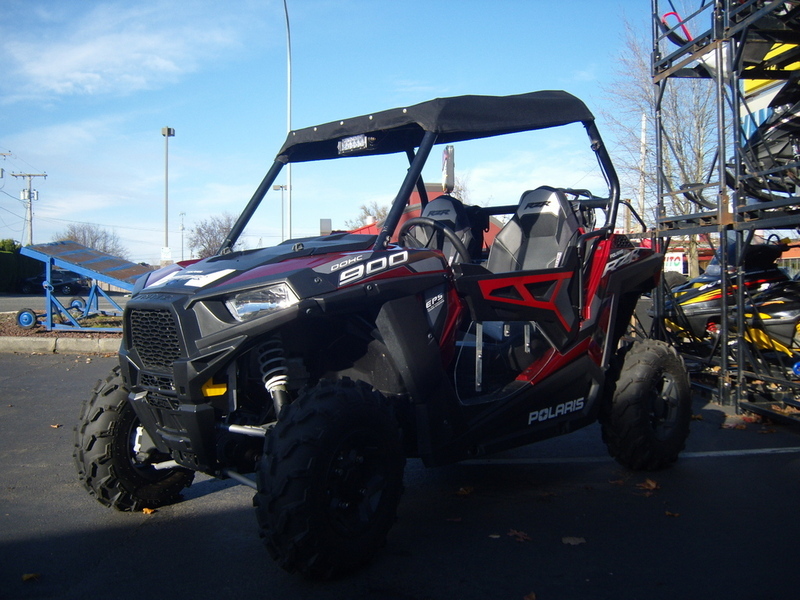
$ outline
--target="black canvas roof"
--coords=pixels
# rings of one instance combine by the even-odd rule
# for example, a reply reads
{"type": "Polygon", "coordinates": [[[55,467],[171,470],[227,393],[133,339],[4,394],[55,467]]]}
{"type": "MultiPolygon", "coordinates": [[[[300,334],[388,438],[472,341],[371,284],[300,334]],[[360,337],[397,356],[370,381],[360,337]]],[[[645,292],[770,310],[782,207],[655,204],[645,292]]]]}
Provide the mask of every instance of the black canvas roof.
{"type": "Polygon", "coordinates": [[[298,162],[334,158],[338,156],[337,144],[341,138],[367,133],[375,144],[368,154],[383,154],[406,151],[417,147],[426,131],[438,133],[437,144],[558,126],[576,122],[592,121],[594,117],[582,101],[566,92],[550,90],[509,96],[485,96],[469,95],[435,99],[404,108],[397,108],[290,132],[278,155],[291,162],[298,162]]]}

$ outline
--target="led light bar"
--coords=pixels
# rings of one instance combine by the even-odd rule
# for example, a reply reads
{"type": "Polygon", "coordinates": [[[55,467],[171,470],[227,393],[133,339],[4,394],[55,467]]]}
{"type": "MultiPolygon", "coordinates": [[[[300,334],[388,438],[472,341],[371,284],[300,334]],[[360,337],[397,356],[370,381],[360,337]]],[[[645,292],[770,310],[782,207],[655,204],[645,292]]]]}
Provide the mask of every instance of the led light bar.
{"type": "Polygon", "coordinates": [[[359,134],[359,135],[343,138],[339,141],[337,146],[339,155],[342,155],[360,151],[369,150],[374,147],[375,138],[369,137],[364,134],[359,134]]]}

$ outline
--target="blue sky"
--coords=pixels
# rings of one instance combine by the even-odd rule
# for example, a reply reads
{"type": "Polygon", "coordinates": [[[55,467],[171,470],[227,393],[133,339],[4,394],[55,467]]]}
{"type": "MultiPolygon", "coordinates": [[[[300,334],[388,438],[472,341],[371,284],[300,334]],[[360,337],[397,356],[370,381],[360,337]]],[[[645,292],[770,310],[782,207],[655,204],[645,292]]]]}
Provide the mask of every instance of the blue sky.
{"type": "MultiPolygon", "coordinates": [[[[23,239],[24,209],[19,199],[25,181],[10,173],[48,173],[33,181],[40,197],[34,204],[34,243],[48,242],[72,222],[89,222],[114,230],[135,261],[158,262],[164,238],[164,126],[177,130],[169,145],[169,235],[173,258],[180,258],[180,212],[188,230],[195,221],[225,212],[238,214],[265,173],[286,135],[286,34],[282,0],[108,2],[87,0],[4,0],[0,6],[0,152],[13,154],[0,161],[0,238],[23,239]]],[[[570,1],[521,0],[463,1],[288,0],[292,40],[292,125],[297,128],[445,96],[464,94],[511,94],[543,89],[564,89],[582,98],[597,115],[611,106],[599,86],[613,76],[625,19],[643,28],[646,38],[650,4],[647,0],[570,1]]],[[[335,228],[357,215],[360,203],[389,199],[403,176],[395,171],[383,190],[383,176],[350,183],[348,191],[328,194],[322,182],[293,175],[293,235],[312,235],[318,231],[320,218],[331,218],[335,228]]],[[[481,187],[482,172],[523,160],[521,151],[468,165],[472,202],[494,202],[493,195],[481,187]]],[[[274,223],[258,235],[264,243],[278,243],[281,229],[279,196],[274,195],[274,223]]],[[[517,195],[497,202],[515,203],[517,195]]]]}

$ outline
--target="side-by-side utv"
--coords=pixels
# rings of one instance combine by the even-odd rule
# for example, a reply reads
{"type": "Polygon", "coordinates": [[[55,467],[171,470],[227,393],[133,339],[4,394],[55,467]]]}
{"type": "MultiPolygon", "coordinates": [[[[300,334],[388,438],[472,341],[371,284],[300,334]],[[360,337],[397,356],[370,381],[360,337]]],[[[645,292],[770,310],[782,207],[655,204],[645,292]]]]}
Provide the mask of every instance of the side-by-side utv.
{"type": "Polygon", "coordinates": [[[428,466],[447,464],[562,435],[600,420],[610,454],[630,469],[661,469],[676,460],[689,432],[690,385],[680,356],[665,343],[625,336],[637,299],[657,285],[664,257],[614,231],[620,201],[618,179],[591,113],[581,101],[564,91],[544,91],[505,97],[473,96],[450,97],[292,131],[215,257],[172,265],[141,278],[127,304],[118,365],[83,406],[76,431],[75,458],[82,483],[103,504],[127,511],[174,503],[196,472],[243,481],[255,473],[255,506],[260,532],[269,552],[285,570],[323,579],[354,569],[375,555],[395,520],[406,458],[418,457],[428,466]],[[237,245],[285,165],[327,160],[330,172],[341,162],[392,154],[408,157],[387,216],[375,234],[340,233],[286,241],[275,246],[242,249],[237,245]],[[498,206],[468,206],[455,196],[448,172],[441,193],[431,193],[422,178],[423,167],[437,144],[447,148],[472,140],[569,125],[582,125],[608,188],[601,194],[560,186],[558,181],[530,182],[498,206]],[[406,213],[413,191],[421,200],[417,217],[406,213]]]}

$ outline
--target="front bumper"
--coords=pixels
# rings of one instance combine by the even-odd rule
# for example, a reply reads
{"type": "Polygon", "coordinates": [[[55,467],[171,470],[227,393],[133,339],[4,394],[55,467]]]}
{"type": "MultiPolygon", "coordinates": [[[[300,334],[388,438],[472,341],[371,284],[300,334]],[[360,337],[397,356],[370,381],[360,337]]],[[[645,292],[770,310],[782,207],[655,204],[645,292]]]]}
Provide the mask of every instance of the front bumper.
{"type": "Polygon", "coordinates": [[[295,310],[288,309],[264,322],[239,325],[214,316],[214,307],[199,303],[190,304],[190,299],[183,294],[140,294],[128,303],[125,314],[125,333],[120,352],[121,375],[131,392],[129,398],[138,417],[160,451],[170,454],[175,461],[188,468],[216,475],[225,465],[220,464],[217,449],[222,422],[236,408],[236,359],[251,348],[255,340],[288,319],[296,318],[295,310]],[[224,394],[207,393],[208,384],[224,384],[224,394]]]}

